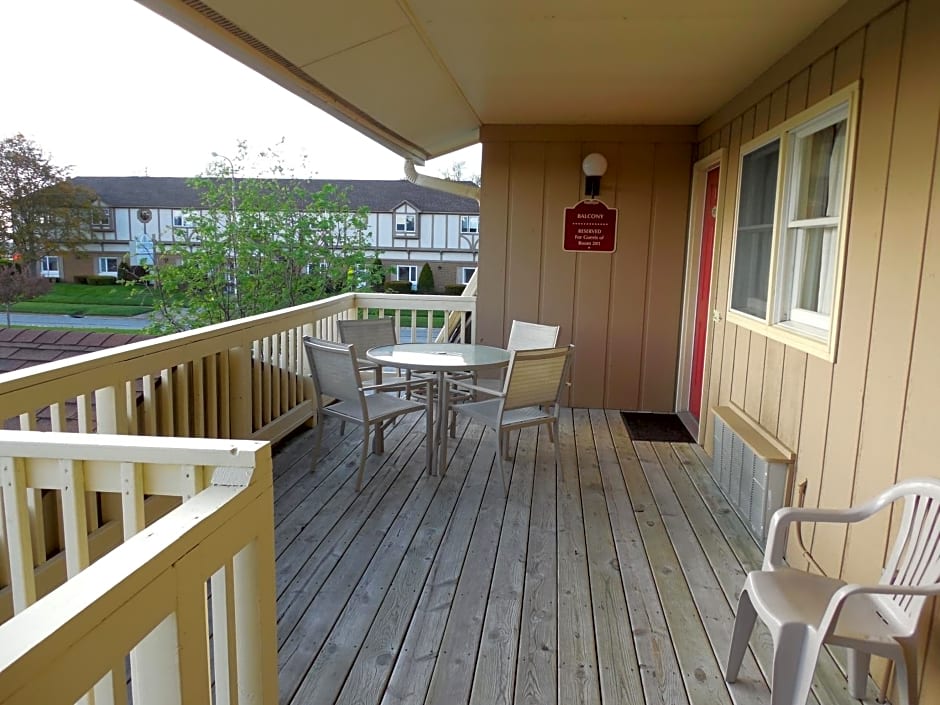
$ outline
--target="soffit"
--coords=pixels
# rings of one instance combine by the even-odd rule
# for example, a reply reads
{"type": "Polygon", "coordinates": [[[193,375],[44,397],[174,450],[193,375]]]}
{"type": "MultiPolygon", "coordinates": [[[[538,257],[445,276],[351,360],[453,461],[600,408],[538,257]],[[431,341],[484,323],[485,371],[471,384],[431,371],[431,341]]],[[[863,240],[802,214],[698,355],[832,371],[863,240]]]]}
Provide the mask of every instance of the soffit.
{"type": "Polygon", "coordinates": [[[785,3],[748,0],[671,0],[647,1],[467,0],[461,3],[432,0],[349,0],[340,4],[286,0],[140,0],[161,13],[398,152],[419,158],[435,156],[476,141],[481,124],[697,124],[737,94],[843,5],[845,0],[791,0],[785,3]]]}

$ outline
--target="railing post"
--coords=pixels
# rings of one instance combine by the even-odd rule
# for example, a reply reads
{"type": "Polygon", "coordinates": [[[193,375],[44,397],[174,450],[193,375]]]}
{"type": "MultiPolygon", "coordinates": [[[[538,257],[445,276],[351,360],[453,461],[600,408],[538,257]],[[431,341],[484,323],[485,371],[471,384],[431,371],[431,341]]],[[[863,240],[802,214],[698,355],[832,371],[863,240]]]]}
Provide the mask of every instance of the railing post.
{"type": "Polygon", "coordinates": [[[263,509],[255,525],[259,527],[258,536],[235,555],[233,563],[235,616],[236,654],[239,705],[263,705],[276,702],[278,697],[276,620],[274,567],[273,500],[272,488],[258,498],[258,506],[263,509]]]}

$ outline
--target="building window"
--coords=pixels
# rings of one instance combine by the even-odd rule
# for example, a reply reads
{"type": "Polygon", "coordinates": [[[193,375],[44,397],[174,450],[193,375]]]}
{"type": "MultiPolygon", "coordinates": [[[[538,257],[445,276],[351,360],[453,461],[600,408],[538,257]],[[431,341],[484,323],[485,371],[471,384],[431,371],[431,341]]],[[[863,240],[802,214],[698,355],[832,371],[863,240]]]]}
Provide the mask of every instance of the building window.
{"type": "Polygon", "coordinates": [[[786,122],[771,135],[742,148],[729,311],[730,320],[809,352],[834,360],[842,262],[846,235],[844,226],[851,152],[850,136],[854,134],[856,91],[854,86],[786,122]]]}
{"type": "Polygon", "coordinates": [[[417,288],[417,267],[412,265],[399,265],[397,268],[397,272],[396,277],[398,281],[409,281],[413,290],[417,288]]]}
{"type": "Polygon", "coordinates": [[[459,274],[458,283],[464,285],[468,284],[473,275],[476,273],[477,269],[476,267],[459,267],[459,274]]]}
{"type": "Polygon", "coordinates": [[[180,210],[172,210],[172,223],[174,227],[191,228],[194,227],[190,221],[188,212],[180,210]]]}
{"type": "Polygon", "coordinates": [[[98,274],[106,276],[117,276],[119,264],[119,257],[98,257],[98,274]]]}
{"type": "Polygon", "coordinates": [[[463,234],[477,234],[479,231],[479,216],[475,215],[466,215],[460,217],[460,232],[463,234]]]}
{"type": "Polygon", "coordinates": [[[411,237],[417,235],[417,214],[414,208],[406,204],[397,208],[394,216],[395,222],[395,235],[399,237],[411,237]]]}
{"type": "Polygon", "coordinates": [[[45,256],[41,258],[41,276],[49,278],[61,278],[60,259],[58,256],[45,256]]]}
{"type": "Polygon", "coordinates": [[[91,224],[94,229],[109,230],[112,228],[112,212],[111,208],[102,206],[96,206],[93,211],[92,214],[91,224]]]}

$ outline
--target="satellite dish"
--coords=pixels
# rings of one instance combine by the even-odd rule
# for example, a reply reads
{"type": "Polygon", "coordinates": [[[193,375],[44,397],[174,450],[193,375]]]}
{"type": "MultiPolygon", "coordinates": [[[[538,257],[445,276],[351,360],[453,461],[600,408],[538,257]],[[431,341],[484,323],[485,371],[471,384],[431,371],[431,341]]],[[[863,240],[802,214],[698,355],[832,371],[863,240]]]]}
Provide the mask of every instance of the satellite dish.
{"type": "Polygon", "coordinates": [[[145,224],[150,222],[152,218],[152,211],[148,208],[142,208],[137,210],[137,217],[139,221],[145,224]]]}

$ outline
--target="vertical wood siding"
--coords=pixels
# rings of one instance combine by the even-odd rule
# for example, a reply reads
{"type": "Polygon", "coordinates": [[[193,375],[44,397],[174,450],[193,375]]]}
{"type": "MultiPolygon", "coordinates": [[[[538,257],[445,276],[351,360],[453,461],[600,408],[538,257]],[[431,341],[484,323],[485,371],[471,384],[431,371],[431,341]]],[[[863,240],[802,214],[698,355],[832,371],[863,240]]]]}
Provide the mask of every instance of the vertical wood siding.
{"type": "MultiPolygon", "coordinates": [[[[839,343],[834,365],[726,322],[716,323],[711,339],[708,408],[732,401],[797,453],[797,480],[808,482],[807,506],[844,506],[864,501],[900,478],[939,474],[936,452],[937,396],[940,390],[940,177],[937,128],[940,123],[940,6],[930,0],[909,0],[895,5],[843,39],[781,85],[760,86],[764,97],[699,140],[696,150],[700,157],[720,145],[730,147],[724,218],[716,237],[717,290],[714,294],[715,308],[726,310],[740,144],[858,79],[862,83],[839,343]]],[[[827,572],[851,580],[875,580],[880,569],[871,547],[886,551],[892,527],[888,516],[850,529],[821,527],[812,533],[811,551],[827,572]]],[[[935,608],[924,629],[922,703],[940,703],[940,611],[935,608]]],[[[712,418],[706,417],[705,449],[711,451],[712,418]]]]}
{"type": "Polygon", "coordinates": [[[686,230],[694,134],[687,127],[609,130],[600,135],[598,130],[521,128],[489,137],[484,129],[481,224],[486,233],[480,248],[477,341],[489,344],[504,345],[513,318],[561,325],[561,342],[576,344],[569,403],[573,406],[672,411],[674,407],[686,230]],[[619,208],[617,251],[612,254],[577,254],[562,250],[563,211],[583,198],[581,160],[592,151],[603,153],[609,162],[599,197],[609,206],[619,208]]]}

